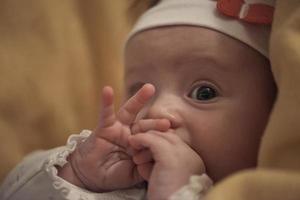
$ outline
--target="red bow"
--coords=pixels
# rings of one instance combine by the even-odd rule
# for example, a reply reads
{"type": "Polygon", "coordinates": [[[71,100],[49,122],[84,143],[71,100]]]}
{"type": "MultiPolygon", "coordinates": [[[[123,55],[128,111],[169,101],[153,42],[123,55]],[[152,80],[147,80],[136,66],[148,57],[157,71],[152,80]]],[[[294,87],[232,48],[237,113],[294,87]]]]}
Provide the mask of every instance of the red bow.
{"type": "Polygon", "coordinates": [[[236,18],[250,23],[261,24],[271,24],[273,19],[274,7],[271,6],[266,4],[260,3],[247,3],[243,0],[218,0],[217,5],[217,9],[222,13],[228,16],[236,18]]]}

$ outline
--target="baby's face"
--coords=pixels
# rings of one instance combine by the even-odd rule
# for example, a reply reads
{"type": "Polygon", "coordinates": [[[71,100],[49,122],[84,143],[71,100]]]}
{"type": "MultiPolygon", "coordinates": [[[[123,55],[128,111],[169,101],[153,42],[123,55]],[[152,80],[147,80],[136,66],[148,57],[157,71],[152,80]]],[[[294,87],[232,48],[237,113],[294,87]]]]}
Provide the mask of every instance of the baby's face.
{"type": "Polygon", "coordinates": [[[208,176],[217,181],[235,171],[255,166],[261,137],[267,121],[275,96],[276,90],[267,60],[253,49],[230,37],[215,31],[198,27],[186,26],[174,26],[148,30],[140,33],[133,37],[128,44],[125,56],[125,76],[126,96],[130,97],[145,83],[152,83],[156,88],[156,95],[138,116],[139,119],[156,118],[165,118],[169,119],[175,132],[193,149],[200,155],[205,164],[208,176]]]}

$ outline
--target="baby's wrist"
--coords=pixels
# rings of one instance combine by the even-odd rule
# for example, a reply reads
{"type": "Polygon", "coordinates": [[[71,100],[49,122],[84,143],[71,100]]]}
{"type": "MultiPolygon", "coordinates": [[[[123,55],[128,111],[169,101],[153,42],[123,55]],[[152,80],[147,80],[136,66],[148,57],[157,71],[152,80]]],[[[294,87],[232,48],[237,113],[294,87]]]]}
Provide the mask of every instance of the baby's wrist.
{"type": "Polygon", "coordinates": [[[78,157],[80,157],[78,151],[78,149],[75,149],[75,151],[67,157],[67,159],[68,163],[59,171],[58,175],[67,181],[79,187],[93,192],[97,192],[100,193],[110,191],[108,190],[104,190],[98,187],[89,179],[87,177],[85,174],[82,174],[83,170],[80,170],[80,166],[78,162],[78,157]]]}
{"type": "Polygon", "coordinates": [[[58,171],[57,175],[70,183],[77,186],[81,188],[85,188],[85,186],[81,180],[79,178],[74,171],[70,162],[69,156],[67,159],[68,161],[68,163],[67,163],[62,167],[57,166],[58,171]]]}

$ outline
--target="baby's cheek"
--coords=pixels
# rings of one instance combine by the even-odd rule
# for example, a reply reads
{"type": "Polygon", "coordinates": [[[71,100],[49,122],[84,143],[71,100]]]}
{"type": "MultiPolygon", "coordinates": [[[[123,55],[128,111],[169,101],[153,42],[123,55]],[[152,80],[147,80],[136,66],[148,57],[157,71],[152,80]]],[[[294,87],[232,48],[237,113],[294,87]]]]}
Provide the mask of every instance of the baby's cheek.
{"type": "MultiPolygon", "coordinates": [[[[195,151],[202,159],[206,168],[206,172],[212,179],[216,179],[223,174],[221,167],[222,163],[226,162],[226,147],[228,143],[224,137],[224,130],[223,126],[216,126],[219,124],[223,124],[216,121],[209,121],[207,117],[201,121],[194,121],[194,123],[190,123],[188,131],[188,140],[191,146],[195,151]]],[[[215,118],[218,119],[218,117],[215,118]]]]}

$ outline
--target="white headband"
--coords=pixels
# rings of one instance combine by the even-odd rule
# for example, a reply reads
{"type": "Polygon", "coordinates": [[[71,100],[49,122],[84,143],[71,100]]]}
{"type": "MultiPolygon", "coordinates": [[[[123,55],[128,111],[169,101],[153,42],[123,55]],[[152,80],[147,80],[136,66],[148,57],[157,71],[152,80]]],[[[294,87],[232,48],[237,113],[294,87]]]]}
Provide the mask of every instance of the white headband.
{"type": "MultiPolygon", "coordinates": [[[[267,57],[268,57],[268,46],[270,30],[271,29],[270,25],[256,24],[250,23],[222,14],[217,8],[217,0],[162,0],[155,6],[147,11],[141,16],[128,36],[127,43],[131,37],[139,32],[149,29],[158,27],[176,25],[191,25],[209,28],[223,33],[232,37],[248,45],[267,57]]],[[[239,19],[245,17],[249,9],[249,5],[256,3],[261,3],[272,6],[275,2],[272,0],[236,0],[243,3],[240,7],[239,19]]]]}

